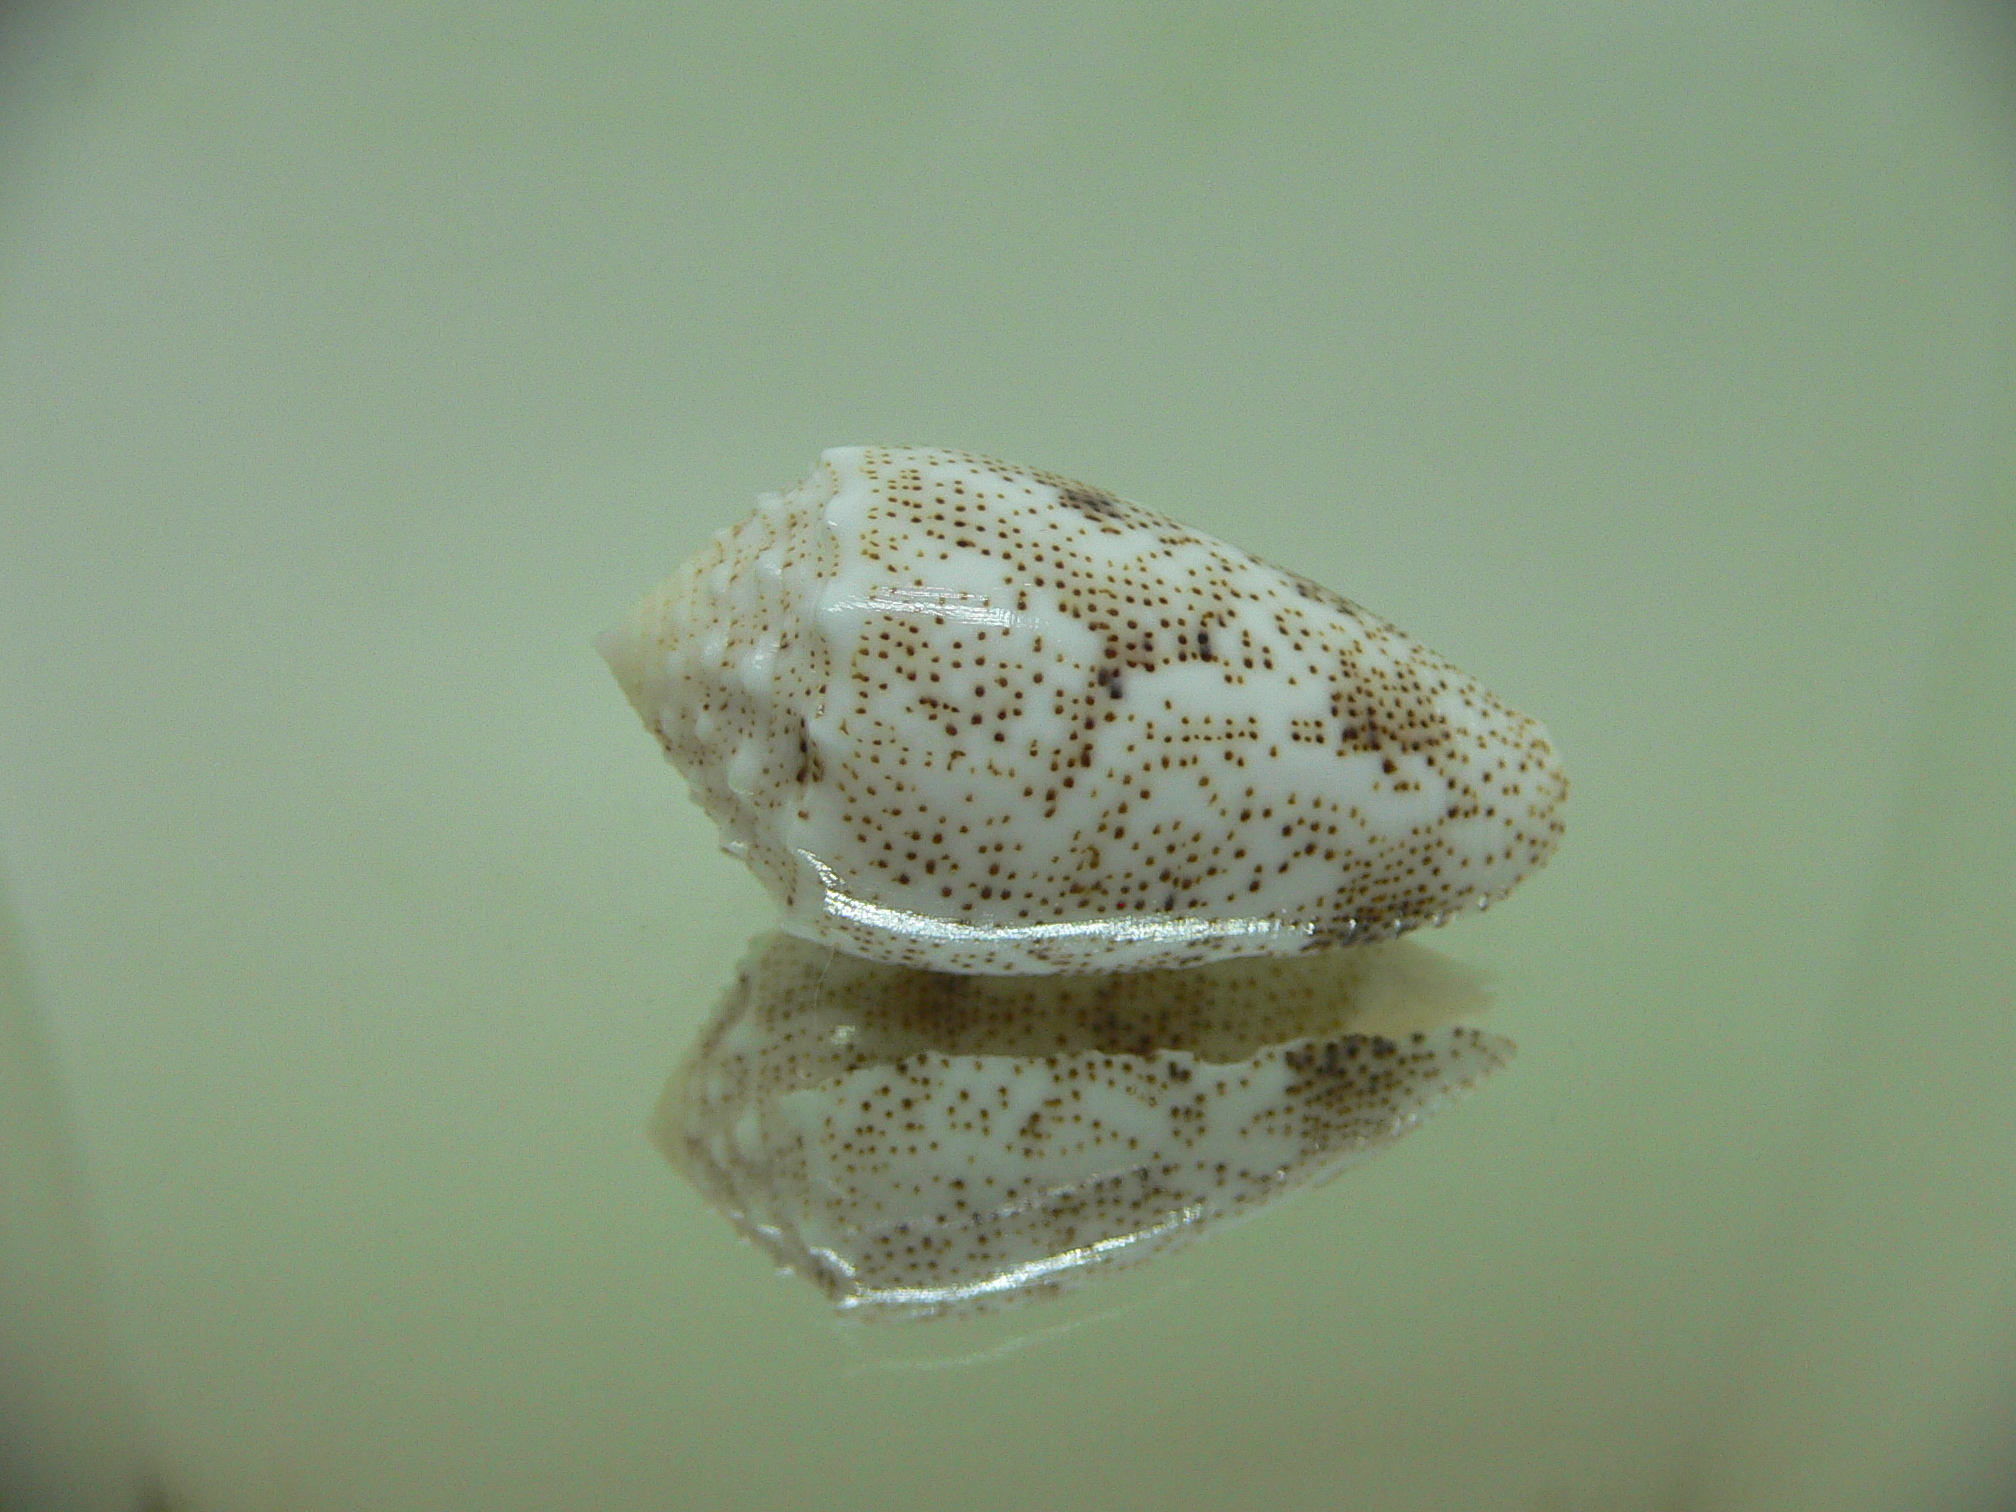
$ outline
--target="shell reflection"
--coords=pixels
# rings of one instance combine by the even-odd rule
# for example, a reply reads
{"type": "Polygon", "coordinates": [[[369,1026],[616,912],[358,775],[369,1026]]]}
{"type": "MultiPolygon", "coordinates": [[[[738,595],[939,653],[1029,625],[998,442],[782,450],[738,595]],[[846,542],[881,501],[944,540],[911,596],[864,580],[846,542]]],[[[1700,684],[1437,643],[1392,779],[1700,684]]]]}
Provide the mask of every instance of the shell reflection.
{"type": "Polygon", "coordinates": [[[906,1319],[970,1312],[1055,1291],[1174,1248],[1291,1190],[1326,1179],[1389,1144],[1510,1058],[1511,1042],[1450,1022],[1483,1006],[1477,976],[1409,940],[1287,959],[1226,962],[1182,971],[1011,978],[950,975],[857,960],[780,933],[759,938],[698,1045],[668,1082],[652,1131],[661,1148],[745,1235],[855,1318],[906,1319]]]}

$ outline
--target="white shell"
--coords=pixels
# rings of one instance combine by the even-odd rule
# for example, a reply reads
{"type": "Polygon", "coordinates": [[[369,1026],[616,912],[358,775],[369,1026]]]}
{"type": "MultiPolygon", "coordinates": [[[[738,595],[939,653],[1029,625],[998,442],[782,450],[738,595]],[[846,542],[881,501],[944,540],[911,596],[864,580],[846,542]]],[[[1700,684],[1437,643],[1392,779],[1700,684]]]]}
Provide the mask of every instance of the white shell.
{"type": "Polygon", "coordinates": [[[870,959],[964,973],[1134,970],[1382,938],[1494,900],[1543,863],[1559,843],[1567,784],[1542,729],[1400,631],[1328,590],[1094,487],[953,451],[872,447],[829,449],[809,479],[714,539],[600,643],[621,685],[723,835],[783,907],[786,930],[870,959]]]}
{"type": "Polygon", "coordinates": [[[1438,1027],[1484,1000],[1476,977],[1409,941],[1279,960],[1111,976],[963,977],[862,962],[778,933],[756,943],[721,1009],[668,1085],[653,1126],[654,1140],[744,1235],[855,1318],[901,1320],[969,1312],[1051,1293],[1170,1249],[1374,1154],[1510,1058],[1510,1042],[1472,1029],[1438,1027]]]}

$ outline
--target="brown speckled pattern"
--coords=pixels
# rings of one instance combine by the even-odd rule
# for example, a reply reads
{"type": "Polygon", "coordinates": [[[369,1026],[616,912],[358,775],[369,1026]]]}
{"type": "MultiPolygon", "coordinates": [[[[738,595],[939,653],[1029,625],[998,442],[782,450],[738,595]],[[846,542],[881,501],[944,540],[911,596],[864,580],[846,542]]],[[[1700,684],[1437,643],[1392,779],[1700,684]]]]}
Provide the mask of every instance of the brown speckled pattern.
{"type": "Polygon", "coordinates": [[[1566,783],[1543,730],[1396,628],[1326,589],[1095,487],[958,452],[871,447],[829,451],[807,483],[720,536],[604,644],[626,689],[724,835],[784,906],[786,928],[874,959],[960,972],[1009,973],[1158,967],[1381,938],[1489,902],[1544,863],[1561,839],[1566,783]]]}
{"type": "Polygon", "coordinates": [[[909,1319],[968,1312],[1050,1293],[1169,1249],[1376,1152],[1510,1058],[1509,1042],[1445,1022],[1483,999],[1475,977],[1407,941],[1320,956],[1109,976],[971,978],[865,963],[780,934],[759,942],[700,1044],[668,1085],[653,1132],[663,1148],[745,1235],[856,1318],[909,1319]]]}

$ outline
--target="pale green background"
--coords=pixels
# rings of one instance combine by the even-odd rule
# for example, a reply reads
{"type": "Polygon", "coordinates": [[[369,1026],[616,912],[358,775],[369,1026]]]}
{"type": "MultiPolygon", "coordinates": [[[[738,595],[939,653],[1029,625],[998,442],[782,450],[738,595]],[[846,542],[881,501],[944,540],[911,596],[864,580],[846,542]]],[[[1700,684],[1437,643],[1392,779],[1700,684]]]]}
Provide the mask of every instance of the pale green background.
{"type": "Polygon", "coordinates": [[[0,852],[11,919],[0,939],[0,1505],[131,1506],[138,1476],[182,1509],[1309,1507],[1611,1509],[1979,1506],[2016,1462],[2016,1029],[2008,938],[2016,908],[2016,52],[1989,6],[1080,3],[913,6],[188,4],[0,19],[0,852]],[[589,646],[634,595],[831,443],[909,440],[981,449],[1102,483],[1323,580],[1391,617],[1551,726],[1574,781],[1566,849],[1513,902],[1434,941],[1496,971],[1519,1062],[1475,1100],[1350,1179],[1078,1303],[889,1341],[837,1330],[808,1288],[773,1277],[643,1142],[645,1115],[768,907],[686,801],[589,646]]]}

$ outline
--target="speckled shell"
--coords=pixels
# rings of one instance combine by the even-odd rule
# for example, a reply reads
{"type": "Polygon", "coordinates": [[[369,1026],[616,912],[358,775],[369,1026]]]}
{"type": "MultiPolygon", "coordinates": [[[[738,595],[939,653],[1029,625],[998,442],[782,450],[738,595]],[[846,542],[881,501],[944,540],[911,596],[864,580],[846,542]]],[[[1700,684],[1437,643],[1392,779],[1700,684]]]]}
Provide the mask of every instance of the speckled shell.
{"type": "Polygon", "coordinates": [[[848,1317],[899,1321],[971,1312],[1062,1291],[1092,1277],[1163,1253],[1374,1154],[1510,1058],[1511,1043],[1473,1029],[1442,1027],[1483,1001],[1476,977],[1409,941],[1319,955],[1122,975],[971,978],[868,963],[777,933],[753,948],[724,1004],[666,1090],[653,1126],[654,1140],[746,1237],[819,1289],[848,1317]]]}
{"type": "Polygon", "coordinates": [[[1157,968],[1377,939],[1490,902],[1541,865],[1558,845],[1567,784],[1542,729],[1394,627],[1320,586],[1094,487],[956,451],[872,447],[830,449],[806,481],[715,538],[600,643],[626,693],[723,835],[783,907],[785,929],[867,958],[952,972],[1009,974],[1157,968]]]}

